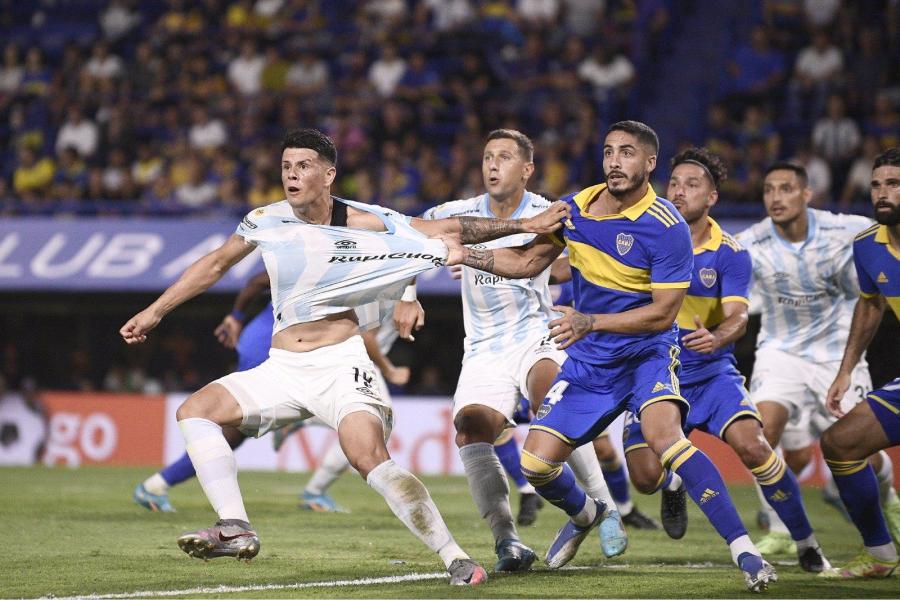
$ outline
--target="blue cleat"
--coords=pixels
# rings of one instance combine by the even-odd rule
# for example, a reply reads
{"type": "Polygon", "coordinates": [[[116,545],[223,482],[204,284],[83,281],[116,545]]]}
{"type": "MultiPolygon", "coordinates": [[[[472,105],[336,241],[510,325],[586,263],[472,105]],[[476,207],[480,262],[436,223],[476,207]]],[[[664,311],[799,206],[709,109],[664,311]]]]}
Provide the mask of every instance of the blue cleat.
{"type": "Polygon", "coordinates": [[[758,593],[764,591],[768,588],[769,583],[776,582],[778,578],[774,568],[760,556],[752,554],[748,552],[744,552],[738,558],[738,564],[744,576],[747,587],[751,592],[758,593]]]}
{"type": "Polygon", "coordinates": [[[135,487],[133,494],[133,498],[136,503],[153,512],[176,512],[173,506],[171,505],[167,494],[159,495],[153,494],[146,490],[142,482],[135,487]]]}
{"type": "Polygon", "coordinates": [[[598,529],[601,547],[604,554],[608,559],[623,554],[628,546],[628,537],[623,525],[622,518],[617,510],[609,510],[601,522],[598,529]]]}
{"type": "Polygon", "coordinates": [[[518,540],[512,539],[504,539],[497,542],[496,547],[496,552],[498,560],[494,567],[494,572],[521,572],[529,570],[536,557],[533,551],[518,540]]]}
{"type": "Polygon", "coordinates": [[[300,508],[306,510],[311,510],[315,512],[333,512],[348,513],[350,511],[338,505],[332,497],[326,493],[318,494],[313,494],[304,490],[300,496],[301,503],[300,508]]]}
{"type": "Polygon", "coordinates": [[[604,517],[606,510],[606,504],[596,499],[592,499],[596,505],[596,518],[586,527],[581,527],[575,524],[570,520],[559,529],[545,557],[546,564],[553,569],[557,569],[565,565],[574,558],[580,545],[592,529],[598,525],[604,517]]]}

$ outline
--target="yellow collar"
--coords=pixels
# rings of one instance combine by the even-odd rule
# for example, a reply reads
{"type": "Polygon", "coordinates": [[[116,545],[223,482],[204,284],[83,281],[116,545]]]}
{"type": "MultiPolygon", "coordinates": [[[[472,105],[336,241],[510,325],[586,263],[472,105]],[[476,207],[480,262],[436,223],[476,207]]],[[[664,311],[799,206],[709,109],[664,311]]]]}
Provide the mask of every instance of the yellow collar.
{"type": "Polygon", "coordinates": [[[695,255],[701,253],[706,250],[716,252],[722,243],[723,235],[721,228],[716,221],[709,217],[707,217],[710,227],[710,238],[700,246],[694,248],[693,252],[695,255]]]}
{"type": "Polygon", "coordinates": [[[648,189],[646,194],[635,204],[620,213],[616,213],[599,217],[588,214],[587,210],[592,202],[596,200],[602,191],[607,187],[607,183],[601,183],[578,192],[574,197],[574,201],[579,208],[583,216],[594,219],[610,219],[624,217],[632,221],[636,221],[652,204],[656,200],[657,196],[652,186],[648,184],[648,189]]]}
{"type": "Polygon", "coordinates": [[[887,225],[879,225],[874,239],[877,242],[885,245],[889,253],[900,261],[900,252],[898,252],[890,242],[889,234],[887,225]]]}

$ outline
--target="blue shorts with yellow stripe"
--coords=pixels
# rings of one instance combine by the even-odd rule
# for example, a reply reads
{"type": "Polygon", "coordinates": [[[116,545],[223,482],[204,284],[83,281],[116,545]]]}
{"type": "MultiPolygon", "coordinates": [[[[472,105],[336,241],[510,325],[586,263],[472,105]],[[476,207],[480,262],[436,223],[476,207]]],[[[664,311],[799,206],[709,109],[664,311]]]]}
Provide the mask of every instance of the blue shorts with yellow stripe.
{"type": "Polygon", "coordinates": [[[868,403],[884,431],[891,445],[900,445],[900,377],[884,386],[869,393],[866,398],[868,403]]]}
{"type": "Polygon", "coordinates": [[[677,346],[658,342],[641,349],[622,361],[609,365],[596,365],[583,362],[570,356],[563,365],[534,419],[530,429],[548,432],[575,447],[589,442],[599,435],[625,410],[636,414],[652,403],[668,400],[682,404],[682,419],[686,416],[690,406],[679,392],[677,370],[679,366],[677,346]]]}
{"type": "MultiPolygon", "coordinates": [[[[695,429],[723,438],[726,429],[737,419],[748,417],[762,422],[759,413],[750,399],[744,384],[744,379],[734,366],[729,365],[728,370],[701,381],[689,384],[682,384],[681,393],[690,405],[690,412],[684,426],[684,431],[686,435],[695,429]]],[[[626,419],[623,434],[623,445],[625,452],[641,447],[647,446],[641,431],[639,420],[629,415],[626,419]]]]}

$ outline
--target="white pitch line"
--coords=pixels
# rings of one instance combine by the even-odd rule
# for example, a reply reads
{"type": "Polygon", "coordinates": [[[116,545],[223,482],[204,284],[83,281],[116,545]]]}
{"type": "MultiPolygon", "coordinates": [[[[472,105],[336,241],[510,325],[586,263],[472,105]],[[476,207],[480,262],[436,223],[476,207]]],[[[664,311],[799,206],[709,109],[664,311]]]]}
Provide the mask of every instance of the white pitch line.
{"type": "Polygon", "coordinates": [[[239,586],[232,586],[222,585],[214,587],[201,587],[177,590],[153,590],[106,594],[93,594],[61,597],[57,596],[43,596],[42,599],[65,600],[105,600],[152,597],[166,597],[187,595],[241,593],[260,591],[272,591],[317,588],[324,588],[373,585],[448,578],[446,571],[439,573],[414,573],[403,575],[345,580],[282,584],[266,584],[239,586]]]}

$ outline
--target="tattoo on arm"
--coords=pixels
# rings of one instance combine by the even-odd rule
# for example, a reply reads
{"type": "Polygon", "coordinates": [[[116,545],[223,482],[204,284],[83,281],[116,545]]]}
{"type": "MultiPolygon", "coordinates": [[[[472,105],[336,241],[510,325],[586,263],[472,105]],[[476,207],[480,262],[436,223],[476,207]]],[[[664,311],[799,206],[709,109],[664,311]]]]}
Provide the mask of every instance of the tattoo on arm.
{"type": "Polygon", "coordinates": [[[593,318],[589,315],[578,312],[573,312],[571,319],[571,325],[573,330],[579,337],[591,332],[593,324],[593,318]]]}
{"type": "Polygon", "coordinates": [[[465,265],[482,271],[493,272],[495,258],[493,250],[488,250],[470,249],[467,257],[464,262],[465,265]]]}
{"type": "Polygon", "coordinates": [[[501,219],[463,216],[458,218],[461,229],[460,238],[461,243],[466,244],[472,244],[491,240],[508,235],[522,232],[522,219],[516,219],[511,220],[501,219]]]}

